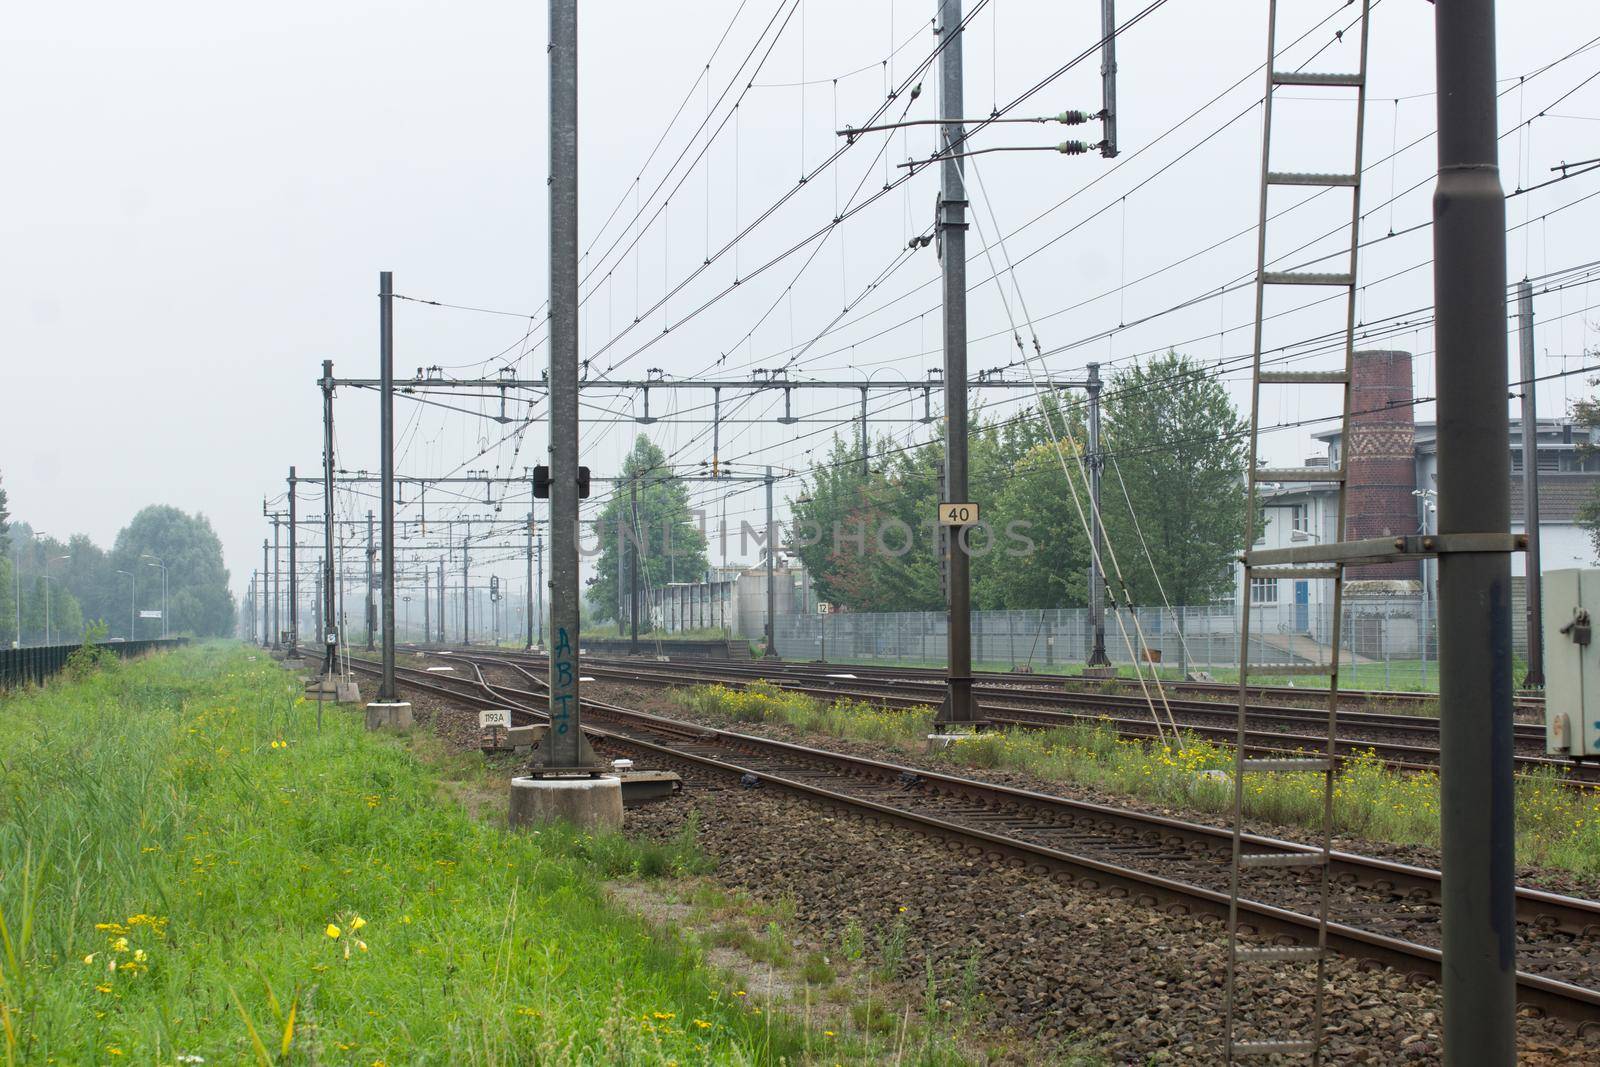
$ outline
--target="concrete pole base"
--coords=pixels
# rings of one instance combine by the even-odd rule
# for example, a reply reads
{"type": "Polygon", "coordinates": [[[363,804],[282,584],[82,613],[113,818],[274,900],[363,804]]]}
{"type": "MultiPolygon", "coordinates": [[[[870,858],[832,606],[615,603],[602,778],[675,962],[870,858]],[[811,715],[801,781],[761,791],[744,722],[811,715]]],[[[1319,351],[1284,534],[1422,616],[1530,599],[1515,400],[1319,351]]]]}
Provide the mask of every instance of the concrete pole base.
{"type": "Polygon", "coordinates": [[[584,778],[524,777],[513,778],[510,783],[509,824],[512,829],[530,828],[544,823],[565,822],[588,831],[620,831],[623,823],[623,810],[621,780],[614,776],[584,778]]]}
{"type": "Polygon", "coordinates": [[[372,731],[385,729],[408,730],[414,726],[412,707],[409,702],[373,702],[366,705],[365,712],[365,725],[367,730],[372,731]]]}

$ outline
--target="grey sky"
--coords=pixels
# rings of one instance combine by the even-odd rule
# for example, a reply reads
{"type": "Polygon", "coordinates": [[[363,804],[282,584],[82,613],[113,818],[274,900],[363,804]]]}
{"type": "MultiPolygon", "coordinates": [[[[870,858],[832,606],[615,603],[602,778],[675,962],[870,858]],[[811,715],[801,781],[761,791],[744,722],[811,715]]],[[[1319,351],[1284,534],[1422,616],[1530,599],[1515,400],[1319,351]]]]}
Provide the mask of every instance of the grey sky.
{"type": "MultiPolygon", "coordinates": [[[[0,227],[0,336],[6,356],[0,463],[14,514],[59,537],[82,531],[107,544],[138,507],[160,501],[207,514],[222,536],[236,592],[260,560],[262,494],[279,495],[290,462],[313,474],[320,458],[319,361],[349,376],[376,375],[376,272],[392,269],[401,294],[530,315],[545,298],[545,15],[542,5],[498,3],[96,3],[24,5],[11,12],[0,57],[7,206],[0,227]]],[[[931,4],[747,0],[709,73],[704,67],[739,0],[692,5],[584,3],[580,15],[583,245],[594,243],[583,349],[597,372],[747,375],[802,350],[794,375],[922,377],[940,362],[934,250],[918,251],[859,303],[856,296],[930,220],[937,177],[926,171],[833,231],[804,271],[811,245],[665,335],[654,303],[834,150],[833,123],[860,123],[883,98],[889,64],[899,80],[932,51],[931,4]],[[769,19],[790,19],[738,111],[630,254],[601,258],[633,213],[632,179],[686,92],[691,99],[641,182],[640,206],[680,150],[713,104],[769,19]]],[[[972,280],[990,275],[991,209],[1008,235],[993,264],[1025,259],[1005,288],[1012,315],[1029,314],[1057,372],[1176,346],[1208,360],[1246,352],[1251,299],[1244,291],[1074,345],[1220,287],[1253,269],[1250,233],[1120,293],[1114,290],[1254,225],[1260,130],[1259,108],[1206,139],[1259,97],[1265,6],[1172,0],[1119,42],[1122,160],[1035,153],[979,156],[967,175],[974,209],[972,280]],[[1241,77],[1241,87],[1159,142],[1161,134],[1241,77]]],[[[969,116],[1006,104],[1098,38],[1098,6],[995,1],[976,15],[966,37],[969,116]]],[[[1367,173],[1364,207],[1421,184],[1365,219],[1361,318],[1368,322],[1430,305],[1430,232],[1399,233],[1428,219],[1434,144],[1427,140],[1367,173]]],[[[1598,48],[1506,89],[1500,127],[1550,111],[1502,142],[1506,188],[1546,181],[1554,163],[1599,157],[1600,80],[1550,104],[1600,68],[1598,48]]],[[[1432,5],[1386,0],[1374,12],[1367,162],[1431,130],[1432,5]]],[[[897,136],[875,165],[881,139],[865,137],[740,243],[740,278],[902,173],[894,164],[929,151],[927,130],[897,136]]],[[[492,373],[497,352],[534,377],[547,359],[526,319],[400,304],[396,364],[492,373]]],[[[1600,176],[1590,175],[1511,200],[1510,275],[1537,275],[1593,260],[1600,176]]],[[[405,474],[438,474],[460,467],[518,472],[544,455],[543,426],[469,459],[506,430],[491,422],[401,403],[405,474]]],[[[1502,5],[1500,75],[1531,74],[1600,35],[1600,10],[1576,1],[1502,5]]],[[[584,428],[585,461],[606,473],[640,429],[686,464],[710,459],[704,424],[605,419],[584,428]]],[[[1539,298],[1541,374],[1577,367],[1595,339],[1588,284],[1539,298]]],[[[828,444],[827,426],[766,424],[725,429],[723,461],[801,469],[828,444]]],[[[1332,147],[1348,143],[1347,105],[1292,99],[1297,127],[1278,136],[1275,166],[1338,170],[1332,147]]],[[[337,401],[341,465],[376,468],[374,396],[347,390],[337,401]]],[[[1005,309],[990,285],[973,293],[973,369],[1015,360],[1005,309]]],[[[1013,113],[1099,108],[1098,60],[1091,57],[1013,113]]],[[[734,280],[732,253],[667,302],[671,324],[734,280]]],[[[991,126],[977,146],[1047,144],[1099,128],[991,126]]],[[[873,432],[920,440],[921,399],[884,403],[873,432]]],[[[1351,16],[1340,2],[1322,0],[1296,9],[1283,35],[1340,11],[1310,43],[1320,49],[1351,16]]],[[[1271,235],[1285,249],[1336,224],[1337,214],[1312,204],[1271,235]]],[[[1431,332],[1421,323],[1382,342],[1419,352],[1417,392],[1432,393],[1431,332]]],[[[1314,336],[1331,327],[1324,311],[1284,316],[1268,344],[1314,336]]],[[[1268,422],[1326,415],[1324,398],[1308,393],[1266,411],[1268,422]]],[[[796,398],[797,415],[852,415],[854,396],[796,398]]],[[[1557,413],[1584,382],[1572,377],[1540,388],[1545,412],[1557,413]]],[[[725,502],[732,524],[760,505],[758,489],[725,502]]],[[[1273,444],[1283,458],[1304,451],[1311,427],[1273,444]]],[[[702,420],[704,396],[680,395],[680,416],[702,420]]],[[[931,74],[910,117],[934,117],[931,74]]],[[[1347,41],[1311,64],[1337,68],[1353,51],[1347,41]]],[[[627,416],[636,397],[586,398],[627,416]]],[[[751,402],[736,417],[771,414],[773,398],[751,402]]],[[[652,415],[671,414],[674,400],[653,396],[652,415]]],[[[363,514],[368,502],[349,498],[340,513],[363,514]]],[[[710,115],[720,124],[738,87],[710,115]]]]}

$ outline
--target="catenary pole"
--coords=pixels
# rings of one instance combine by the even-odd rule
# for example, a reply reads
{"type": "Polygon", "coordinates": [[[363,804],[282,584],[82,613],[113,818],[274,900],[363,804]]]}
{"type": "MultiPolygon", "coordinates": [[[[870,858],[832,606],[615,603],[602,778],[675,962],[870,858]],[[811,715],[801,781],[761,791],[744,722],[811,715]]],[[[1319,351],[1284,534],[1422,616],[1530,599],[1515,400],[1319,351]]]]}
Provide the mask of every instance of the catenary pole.
{"type": "MultiPolygon", "coordinates": [[[[271,611],[272,607],[269,603],[269,598],[263,595],[267,581],[269,556],[271,547],[268,539],[263,538],[263,560],[260,584],[257,591],[258,606],[261,613],[261,634],[263,648],[273,644],[271,630],[271,611]]],[[[130,641],[133,628],[130,623],[130,641]]]]}
{"type": "Polygon", "coordinates": [[[628,604],[630,627],[630,654],[637,655],[639,651],[638,636],[638,559],[641,540],[639,526],[637,491],[638,487],[638,479],[636,471],[629,483],[630,491],[631,524],[634,541],[633,550],[629,552],[628,581],[629,585],[628,604]]]}
{"type": "Polygon", "coordinates": [[[445,561],[442,555],[437,564],[438,629],[437,640],[440,645],[446,644],[446,624],[445,561]]]}
{"type": "MultiPolygon", "coordinates": [[[[942,272],[945,415],[944,501],[954,503],[969,502],[968,475],[966,221],[966,198],[962,160],[954,156],[964,150],[964,124],[952,120],[940,126],[943,153],[938,228],[942,272]]],[[[942,724],[973,722],[969,559],[964,541],[965,526],[940,526],[948,563],[948,658],[947,691],[939,719],[942,724]]],[[[939,0],[936,32],[940,33],[940,114],[953,120],[963,115],[961,0],[939,0]]]]}
{"type": "Polygon", "coordinates": [[[374,563],[375,550],[374,537],[374,513],[369,509],[367,513],[367,543],[365,556],[366,572],[365,623],[366,637],[366,649],[370,651],[374,650],[375,644],[374,563]]]}
{"type": "Polygon", "coordinates": [[[775,564],[777,551],[776,534],[774,519],[774,481],[772,470],[769,466],[766,470],[765,487],[766,517],[765,540],[767,555],[766,580],[765,645],[764,658],[773,659],[778,658],[775,640],[775,564]]]}
{"type": "Polygon", "coordinates": [[[432,597],[431,593],[430,570],[425,561],[421,567],[424,587],[423,594],[423,609],[424,613],[423,644],[431,643],[433,637],[431,618],[432,613],[431,606],[432,597]]]}
{"type": "Polygon", "coordinates": [[[1085,666],[1110,667],[1105,645],[1105,602],[1106,586],[1103,573],[1104,535],[1100,503],[1103,468],[1103,457],[1100,443],[1101,431],[1101,382],[1098,363],[1088,363],[1087,368],[1088,422],[1087,463],[1090,479],[1089,487],[1091,503],[1091,547],[1089,567],[1089,615],[1093,643],[1085,666]]]}
{"type": "Polygon", "coordinates": [[[577,0],[549,0],[549,331],[550,533],[552,589],[549,701],[550,732],[541,749],[544,770],[577,769],[586,762],[580,723],[580,700],[577,652],[579,645],[579,490],[578,197],[577,0]]]}
{"type": "Polygon", "coordinates": [[[281,648],[281,624],[280,609],[281,599],[280,566],[281,553],[280,538],[280,522],[276,513],[273,518],[272,592],[272,629],[271,642],[274,649],[281,648]]]}
{"type": "MultiPolygon", "coordinates": [[[[382,382],[380,397],[380,441],[382,485],[380,494],[381,526],[381,680],[377,698],[379,702],[391,703],[396,701],[395,676],[395,589],[396,575],[395,518],[393,290],[392,272],[384,271],[380,273],[380,375],[382,382]]],[[[371,595],[369,582],[369,616],[371,608],[371,595]]]]}
{"type": "Polygon", "coordinates": [[[462,645],[470,645],[470,612],[469,597],[470,593],[469,558],[470,522],[465,525],[461,546],[462,554],[462,618],[461,622],[462,632],[462,645]]]}
{"type": "Polygon", "coordinates": [[[538,619],[537,642],[541,648],[544,644],[545,590],[543,574],[543,543],[536,535],[535,542],[535,556],[536,576],[535,583],[538,590],[538,598],[537,611],[538,619]]]}
{"type": "Polygon", "coordinates": [[[323,673],[327,677],[335,674],[337,652],[340,638],[335,593],[334,505],[333,501],[335,460],[333,442],[333,360],[323,360],[323,397],[324,446],[323,453],[324,552],[321,593],[323,598],[322,615],[322,627],[317,637],[325,655],[323,673]]]}
{"type": "Polygon", "coordinates": [[[296,467],[290,466],[288,477],[288,525],[289,533],[288,556],[288,587],[289,657],[298,657],[299,624],[298,613],[298,582],[296,552],[297,534],[296,511],[296,467]]]}
{"type": "MultiPolygon", "coordinates": [[[[1445,551],[1438,560],[1439,623],[1442,907],[1441,926],[1444,1058],[1446,1065],[1511,1065],[1516,1060],[1514,854],[1510,560],[1505,552],[1445,551]]],[[[1438,176],[1434,197],[1434,265],[1438,430],[1438,527],[1440,537],[1509,531],[1509,429],[1503,402],[1507,392],[1504,197],[1498,169],[1494,0],[1452,0],[1436,9],[1438,176]]]]}
{"type": "Polygon", "coordinates": [[[1524,561],[1527,646],[1527,673],[1521,684],[1526,688],[1544,688],[1542,636],[1542,576],[1540,551],[1541,529],[1539,505],[1536,386],[1533,293],[1530,281],[1525,277],[1518,286],[1519,347],[1522,385],[1521,398],[1522,471],[1524,495],[1524,530],[1527,535],[1527,548],[1524,561]]]}
{"type": "Polygon", "coordinates": [[[535,515],[530,505],[527,533],[527,561],[526,634],[525,650],[532,650],[534,641],[534,571],[535,515]]]}

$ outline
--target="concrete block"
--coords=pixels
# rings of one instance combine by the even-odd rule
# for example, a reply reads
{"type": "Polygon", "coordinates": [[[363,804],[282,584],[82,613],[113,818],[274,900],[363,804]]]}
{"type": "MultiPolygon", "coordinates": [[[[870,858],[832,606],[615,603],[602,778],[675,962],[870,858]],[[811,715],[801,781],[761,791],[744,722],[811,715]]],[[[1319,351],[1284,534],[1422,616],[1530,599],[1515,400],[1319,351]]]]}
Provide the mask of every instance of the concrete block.
{"type": "Polygon", "coordinates": [[[338,680],[335,689],[335,697],[337,702],[343,704],[361,703],[361,697],[358,684],[352,677],[338,680]]]}
{"type": "Polygon", "coordinates": [[[1116,668],[1111,666],[1097,667],[1086,667],[1083,670],[1080,676],[1084,678],[1097,679],[1108,679],[1116,677],[1116,668]]]}
{"type": "Polygon", "coordinates": [[[565,822],[588,831],[620,831],[623,821],[622,782],[614,776],[598,777],[517,777],[510,781],[509,824],[512,829],[530,828],[553,822],[565,822]]]}
{"type": "Polygon", "coordinates": [[[621,783],[624,808],[636,807],[673,796],[682,789],[681,777],[673,771],[645,771],[628,769],[619,771],[618,776],[621,783]]]}
{"type": "Polygon", "coordinates": [[[408,730],[415,724],[410,702],[373,702],[366,705],[365,713],[365,726],[370,731],[385,729],[408,730]]]}

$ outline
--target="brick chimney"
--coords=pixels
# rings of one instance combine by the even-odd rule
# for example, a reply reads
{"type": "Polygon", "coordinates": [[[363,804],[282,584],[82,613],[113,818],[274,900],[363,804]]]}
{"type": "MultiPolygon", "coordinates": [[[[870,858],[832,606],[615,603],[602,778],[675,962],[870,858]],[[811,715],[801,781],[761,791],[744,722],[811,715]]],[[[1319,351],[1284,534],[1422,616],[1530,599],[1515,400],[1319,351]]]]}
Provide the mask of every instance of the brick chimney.
{"type": "MultiPolygon", "coordinates": [[[[1391,350],[1355,351],[1350,432],[1343,448],[1347,481],[1347,539],[1357,539],[1417,533],[1417,516],[1414,450],[1415,443],[1414,402],[1411,353],[1391,350]]],[[[1347,578],[1362,580],[1417,580],[1421,571],[1415,561],[1347,568],[1347,578]]]]}

